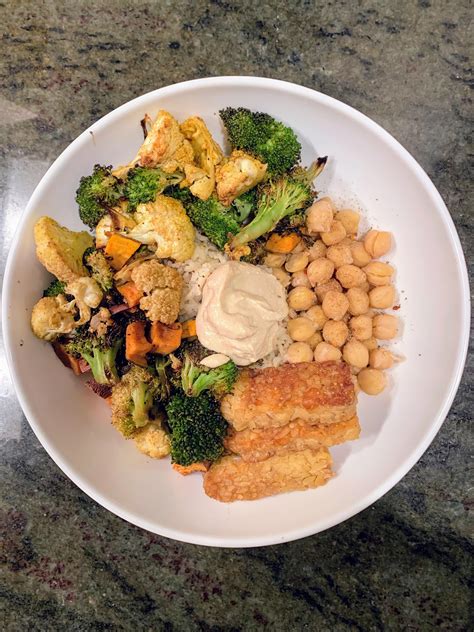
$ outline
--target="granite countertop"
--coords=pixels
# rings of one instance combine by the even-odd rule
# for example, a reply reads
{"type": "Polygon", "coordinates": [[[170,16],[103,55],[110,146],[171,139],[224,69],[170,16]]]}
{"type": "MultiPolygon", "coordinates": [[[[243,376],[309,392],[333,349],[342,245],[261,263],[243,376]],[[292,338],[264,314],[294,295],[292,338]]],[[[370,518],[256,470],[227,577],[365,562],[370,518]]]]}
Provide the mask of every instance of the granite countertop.
{"type": "MultiPolygon", "coordinates": [[[[249,550],[216,550],[169,541],[129,525],[92,501],[68,480],[47,455],[31,431],[16,400],[2,354],[0,366],[0,486],[1,628],[7,630],[184,630],[188,631],[287,630],[469,630],[470,572],[472,568],[472,522],[467,521],[474,501],[468,475],[470,414],[474,408],[471,357],[459,392],[446,422],[430,448],[410,473],[374,506],[330,531],[290,544],[249,550]]],[[[140,93],[177,81],[213,75],[246,74],[281,78],[312,87],[358,108],[386,128],[417,158],[439,189],[453,215],[468,261],[472,262],[473,235],[468,141],[472,71],[469,55],[469,0],[340,1],[254,2],[231,0],[154,2],[117,0],[17,2],[0,2],[2,45],[0,103],[1,270],[17,220],[36,183],[63,148],[97,118],[140,93]]]]}

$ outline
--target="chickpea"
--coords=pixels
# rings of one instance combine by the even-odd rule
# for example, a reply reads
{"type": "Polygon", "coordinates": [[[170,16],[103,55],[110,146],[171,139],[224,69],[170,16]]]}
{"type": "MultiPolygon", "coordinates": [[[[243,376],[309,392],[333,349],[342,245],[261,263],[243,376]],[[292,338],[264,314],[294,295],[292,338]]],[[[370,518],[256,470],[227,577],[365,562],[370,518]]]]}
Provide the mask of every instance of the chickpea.
{"type": "Polygon", "coordinates": [[[265,256],[264,262],[266,266],[273,268],[278,268],[282,267],[285,263],[286,259],[286,255],[277,253],[270,253],[265,256]]]}
{"type": "Polygon", "coordinates": [[[327,249],[326,258],[333,262],[336,269],[343,265],[352,263],[352,256],[350,246],[341,242],[341,243],[331,246],[327,249]]]}
{"type": "Polygon", "coordinates": [[[366,281],[359,286],[358,287],[367,293],[368,293],[370,289],[370,284],[367,282],[369,281],[366,281]]]}
{"type": "Polygon", "coordinates": [[[307,228],[310,233],[325,232],[329,231],[333,220],[333,204],[329,197],[325,197],[314,202],[308,210],[306,216],[306,224],[307,228]]]}
{"type": "Polygon", "coordinates": [[[289,363],[311,362],[313,358],[313,351],[309,344],[305,342],[294,342],[288,347],[287,354],[287,359],[289,363]]]}
{"type": "Polygon", "coordinates": [[[391,248],[392,237],[390,232],[374,230],[370,230],[366,235],[364,239],[364,246],[366,250],[371,256],[371,257],[376,259],[388,253],[391,248]]]}
{"type": "Polygon", "coordinates": [[[296,311],[308,310],[316,301],[316,296],[312,290],[304,286],[300,286],[295,288],[290,291],[287,298],[288,304],[290,308],[296,311]]]}
{"type": "Polygon", "coordinates": [[[304,315],[311,320],[315,325],[317,332],[324,328],[323,327],[326,321],[328,320],[321,306],[315,305],[308,310],[304,315]]]}
{"type": "Polygon", "coordinates": [[[375,286],[379,286],[388,285],[391,283],[391,278],[394,272],[394,268],[390,265],[386,263],[382,262],[377,262],[373,261],[364,267],[363,269],[367,275],[367,279],[369,283],[375,286]]]}
{"type": "Polygon", "coordinates": [[[330,280],[333,274],[334,270],[334,266],[333,262],[328,259],[324,258],[318,258],[310,263],[307,269],[307,275],[310,282],[312,286],[324,284],[330,280]]]}
{"type": "Polygon", "coordinates": [[[364,393],[371,395],[376,395],[382,392],[386,386],[386,377],[383,372],[372,368],[364,368],[358,374],[357,378],[359,386],[364,393]]]}
{"type": "Polygon", "coordinates": [[[337,269],[336,274],[336,278],[341,284],[344,288],[352,288],[356,287],[360,285],[366,281],[366,276],[365,272],[358,267],[350,264],[345,265],[337,269]]]}
{"type": "Polygon", "coordinates": [[[300,253],[306,250],[306,246],[305,242],[302,238],[292,250],[291,253],[294,254],[300,253]]]}
{"type": "Polygon", "coordinates": [[[340,292],[332,291],[328,291],[324,297],[322,304],[323,310],[327,317],[334,320],[341,320],[347,312],[349,306],[349,302],[346,296],[340,292]]]}
{"type": "Polygon", "coordinates": [[[301,316],[288,321],[288,334],[294,341],[303,342],[309,339],[315,332],[316,328],[313,322],[309,319],[305,317],[301,316]]]}
{"type": "Polygon", "coordinates": [[[369,309],[369,295],[362,289],[358,287],[354,287],[349,289],[346,294],[349,302],[349,311],[351,315],[356,316],[363,314],[369,309]]]}
{"type": "Polygon", "coordinates": [[[322,342],[317,345],[314,351],[314,360],[317,362],[336,361],[340,360],[342,354],[340,350],[332,345],[326,342],[322,342]]]}
{"type": "Polygon", "coordinates": [[[361,342],[357,340],[353,339],[344,345],[343,352],[343,359],[349,364],[357,368],[363,368],[367,366],[369,362],[369,352],[365,345],[361,342]]]}
{"type": "Polygon", "coordinates": [[[303,270],[307,267],[309,260],[308,254],[304,252],[295,254],[291,254],[288,258],[285,265],[286,270],[291,273],[297,272],[303,270]]]}
{"type": "Polygon", "coordinates": [[[294,287],[311,287],[311,285],[306,273],[304,270],[300,270],[302,271],[295,272],[292,276],[291,281],[291,285],[294,287]]]}
{"type": "Polygon", "coordinates": [[[366,340],[362,341],[363,343],[369,351],[369,352],[377,348],[378,347],[378,343],[375,337],[372,336],[372,337],[366,340]]]}
{"type": "Polygon", "coordinates": [[[315,292],[319,301],[322,303],[324,297],[329,291],[333,291],[342,293],[342,287],[336,279],[332,278],[326,283],[315,287],[315,292]]]}
{"type": "Polygon", "coordinates": [[[393,366],[394,360],[392,353],[388,350],[383,348],[377,348],[370,351],[369,358],[370,358],[369,363],[370,367],[381,370],[382,369],[388,369],[393,366]]]}
{"type": "Polygon", "coordinates": [[[391,285],[385,285],[379,286],[373,288],[369,293],[370,306],[374,308],[381,309],[386,309],[392,307],[395,301],[395,288],[391,285]]]}
{"type": "Polygon", "coordinates": [[[396,337],[398,330],[398,322],[396,317],[392,315],[386,314],[377,314],[373,320],[373,334],[375,338],[383,340],[387,340],[396,337]]]}
{"type": "Polygon", "coordinates": [[[290,284],[291,280],[291,278],[289,274],[282,268],[272,268],[272,273],[284,287],[286,287],[290,284]]]}
{"type": "Polygon", "coordinates": [[[342,223],[338,220],[334,220],[331,225],[329,231],[321,232],[321,238],[324,243],[329,246],[336,244],[343,240],[346,236],[346,231],[342,223]]]}
{"type": "Polygon", "coordinates": [[[325,341],[332,345],[336,347],[341,347],[345,343],[347,339],[349,334],[349,330],[346,324],[342,321],[328,320],[324,325],[322,334],[325,341]]]}
{"type": "Polygon", "coordinates": [[[314,350],[317,345],[323,340],[322,337],[321,332],[317,331],[306,341],[313,350],[314,350]]]}
{"type": "Polygon", "coordinates": [[[341,222],[345,229],[347,234],[356,235],[358,231],[360,216],[356,211],[349,209],[344,209],[336,213],[335,219],[341,222]]]}
{"type": "Polygon", "coordinates": [[[327,246],[320,240],[316,240],[309,250],[308,254],[309,256],[309,262],[319,258],[324,258],[327,250],[327,246]]]}
{"type": "Polygon", "coordinates": [[[364,315],[360,315],[354,317],[350,319],[349,324],[352,334],[354,338],[360,341],[369,340],[372,336],[372,319],[368,316],[364,315]]]}
{"type": "Polygon", "coordinates": [[[351,245],[351,252],[353,260],[353,264],[359,267],[363,267],[369,264],[371,260],[371,256],[367,252],[364,247],[363,243],[358,241],[353,241],[351,245]]]}

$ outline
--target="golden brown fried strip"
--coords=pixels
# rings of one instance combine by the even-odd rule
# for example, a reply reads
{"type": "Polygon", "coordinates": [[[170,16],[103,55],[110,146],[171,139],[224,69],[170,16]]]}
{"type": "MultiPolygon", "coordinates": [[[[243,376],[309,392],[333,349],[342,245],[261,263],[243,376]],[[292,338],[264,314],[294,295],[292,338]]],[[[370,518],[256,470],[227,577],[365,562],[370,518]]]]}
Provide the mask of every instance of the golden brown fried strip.
{"type": "Polygon", "coordinates": [[[322,424],[335,423],[352,418],[356,413],[356,395],[349,366],[341,362],[332,362],[312,363],[284,364],[277,368],[255,369],[243,371],[236,382],[233,393],[226,396],[222,401],[222,413],[237,432],[249,428],[265,428],[282,426],[297,419],[310,424],[322,424]]]}
{"type": "Polygon", "coordinates": [[[254,463],[247,462],[236,456],[227,456],[214,463],[204,477],[204,491],[210,497],[223,502],[231,502],[237,500],[252,500],[288,491],[303,490],[316,487],[325,484],[332,475],[330,454],[326,448],[315,450],[308,449],[274,456],[262,461],[254,463]]]}
{"type": "Polygon", "coordinates": [[[225,446],[227,450],[240,456],[243,460],[251,462],[260,461],[277,454],[307,449],[317,449],[321,447],[328,447],[359,438],[360,428],[358,417],[356,416],[351,419],[333,424],[313,426],[299,420],[293,421],[282,427],[273,427],[261,429],[250,429],[230,434],[225,441],[225,446]]]}

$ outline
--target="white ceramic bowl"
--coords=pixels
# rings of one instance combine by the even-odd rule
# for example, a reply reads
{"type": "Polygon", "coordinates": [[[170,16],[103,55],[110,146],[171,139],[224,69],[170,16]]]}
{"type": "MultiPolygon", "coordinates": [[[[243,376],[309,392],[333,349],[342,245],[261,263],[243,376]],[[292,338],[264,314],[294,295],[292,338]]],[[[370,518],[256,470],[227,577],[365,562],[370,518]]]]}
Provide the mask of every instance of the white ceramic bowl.
{"type": "Polygon", "coordinates": [[[466,353],[469,325],[469,295],[466,269],[458,237],[442,198],[419,165],[388,133],[359,112],[327,96],[297,85],[268,79],[244,77],[222,77],[185,82],[153,91],[118,108],[84,131],[55,161],[36,189],[24,213],[10,251],[4,282],[3,320],[8,361],[20,403],[36,435],[55,462],[82,490],[110,511],[139,526],[170,538],[207,545],[241,547],[272,544],[297,539],[327,529],[363,510],[394,486],[411,468],[430,444],[445,418],[459,384],[466,353]],[[48,346],[33,337],[29,325],[30,312],[49,276],[35,258],[32,228],[36,219],[46,213],[72,229],[82,229],[73,197],[80,177],[90,172],[94,163],[124,164],[134,155],[143,138],[139,123],[146,111],[152,115],[161,107],[170,111],[180,120],[195,113],[203,117],[219,140],[223,140],[217,111],[224,106],[241,106],[266,111],[294,127],[302,142],[304,163],[327,153],[331,160],[317,184],[320,191],[363,209],[368,224],[392,231],[397,245],[390,258],[397,270],[396,285],[400,292],[402,338],[394,347],[407,359],[392,372],[390,389],[376,399],[361,395],[359,409],[362,431],[360,440],[333,449],[336,477],[320,489],[277,496],[258,501],[221,504],[204,496],[200,476],[182,477],[172,471],[167,460],[155,461],[143,456],[111,427],[108,407],[60,364],[48,346]]]}

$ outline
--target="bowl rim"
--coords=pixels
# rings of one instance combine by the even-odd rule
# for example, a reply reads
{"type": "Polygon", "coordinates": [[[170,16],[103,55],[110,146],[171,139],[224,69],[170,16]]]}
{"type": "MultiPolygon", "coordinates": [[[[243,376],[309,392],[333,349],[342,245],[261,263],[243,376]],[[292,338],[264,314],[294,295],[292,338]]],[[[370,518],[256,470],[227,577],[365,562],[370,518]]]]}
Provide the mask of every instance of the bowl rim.
{"type": "Polygon", "coordinates": [[[396,485],[418,461],[434,439],[448,413],[460,384],[467,355],[470,327],[470,295],[467,268],[460,240],[453,221],[439,192],[424,170],[415,159],[393,136],[377,123],[351,106],[313,89],[282,80],[252,76],[236,76],[230,75],[189,80],[162,87],[135,97],[103,116],[87,128],[68,145],[53,162],[36,187],[19,219],[9,251],[5,268],[2,307],[3,336],[7,362],[15,391],[22,409],[32,429],[45,450],[66,476],[93,500],[124,520],[156,534],[179,541],[208,546],[240,548],[271,545],[295,540],[316,534],[339,524],[366,509],[396,485]],[[340,511],[315,525],[295,529],[282,535],[230,537],[217,537],[191,533],[185,530],[162,527],[124,509],[100,493],[92,486],[85,482],[79,472],[73,469],[49,443],[29,405],[27,391],[22,386],[15,359],[14,346],[11,342],[11,331],[8,308],[13,289],[12,271],[14,256],[17,250],[21,228],[42,192],[55,177],[59,166],[96,128],[111,122],[138,102],[151,100],[199,87],[235,87],[236,83],[247,89],[267,87],[284,93],[289,92],[297,96],[306,97],[342,112],[374,132],[386,142],[417,176],[437,207],[455,250],[462,288],[463,325],[460,333],[461,343],[460,349],[444,403],[425,436],[384,482],[349,508],[340,511]]]}

